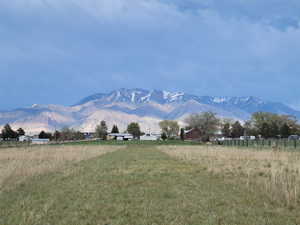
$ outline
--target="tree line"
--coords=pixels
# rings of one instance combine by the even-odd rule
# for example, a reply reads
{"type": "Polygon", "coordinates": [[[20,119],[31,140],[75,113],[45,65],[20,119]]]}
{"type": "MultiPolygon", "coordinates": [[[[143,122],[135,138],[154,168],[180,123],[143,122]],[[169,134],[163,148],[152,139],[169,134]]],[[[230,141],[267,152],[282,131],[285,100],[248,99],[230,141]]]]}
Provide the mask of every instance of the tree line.
{"type": "Polygon", "coordinates": [[[287,138],[291,135],[300,135],[300,126],[296,118],[292,116],[286,115],[281,115],[272,113],[264,112],[259,112],[252,114],[251,119],[242,124],[238,121],[233,122],[229,120],[225,121],[222,125],[222,136],[232,138],[237,138],[241,136],[253,136],[266,139],[273,138],[287,138]]]}
{"type": "Polygon", "coordinates": [[[183,141],[186,130],[197,129],[200,134],[202,141],[209,141],[213,137],[218,136],[222,136],[226,138],[239,138],[242,136],[253,136],[266,139],[271,138],[287,138],[291,135],[300,135],[300,125],[295,117],[287,115],[282,115],[266,112],[257,112],[252,114],[250,120],[243,122],[238,120],[226,119],[217,117],[215,113],[209,112],[205,112],[198,114],[193,114],[187,117],[184,121],[186,125],[185,127],[180,129],[177,121],[166,120],[159,123],[162,133],[162,139],[170,139],[179,136],[183,141]]]}
{"type": "MultiPolygon", "coordinates": [[[[291,135],[300,135],[300,125],[295,117],[287,115],[282,115],[266,112],[261,112],[253,113],[250,120],[243,122],[230,119],[222,119],[216,116],[216,114],[211,112],[205,112],[198,114],[193,114],[187,117],[183,122],[187,125],[181,129],[177,121],[169,120],[160,121],[159,125],[161,130],[161,136],[162,140],[179,138],[184,140],[186,130],[195,129],[199,131],[202,141],[209,141],[213,136],[220,135],[227,138],[238,138],[242,136],[253,136],[267,139],[270,138],[287,138],[291,135]]],[[[41,139],[47,139],[59,141],[76,140],[81,140],[85,139],[84,133],[83,133],[67,127],[53,133],[41,131],[38,136],[41,139]]],[[[20,127],[17,131],[13,130],[9,124],[6,124],[1,131],[0,137],[4,140],[16,139],[21,136],[25,135],[25,131],[20,127]]],[[[106,140],[108,133],[108,128],[105,121],[101,121],[96,127],[94,133],[94,137],[99,139],[106,140]]],[[[138,123],[133,122],[129,124],[124,132],[131,134],[134,138],[138,138],[146,133],[142,132],[138,123]]],[[[113,125],[110,133],[119,133],[119,129],[117,125],[113,125]]]]}

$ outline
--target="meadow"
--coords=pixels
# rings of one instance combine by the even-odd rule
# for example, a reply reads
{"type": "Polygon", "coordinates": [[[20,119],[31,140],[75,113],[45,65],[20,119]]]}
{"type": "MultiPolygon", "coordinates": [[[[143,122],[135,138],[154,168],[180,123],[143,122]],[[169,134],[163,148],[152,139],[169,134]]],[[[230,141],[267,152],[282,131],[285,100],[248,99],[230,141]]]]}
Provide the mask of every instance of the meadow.
{"type": "Polygon", "coordinates": [[[7,225],[48,225],[68,225],[86,225],[90,224],[107,225],[160,225],[237,224],[277,225],[292,224],[300,224],[299,180],[300,154],[295,152],[247,149],[200,145],[172,145],[164,144],[157,145],[148,143],[144,144],[114,145],[88,144],[41,146],[0,149],[0,224],[7,225]]]}

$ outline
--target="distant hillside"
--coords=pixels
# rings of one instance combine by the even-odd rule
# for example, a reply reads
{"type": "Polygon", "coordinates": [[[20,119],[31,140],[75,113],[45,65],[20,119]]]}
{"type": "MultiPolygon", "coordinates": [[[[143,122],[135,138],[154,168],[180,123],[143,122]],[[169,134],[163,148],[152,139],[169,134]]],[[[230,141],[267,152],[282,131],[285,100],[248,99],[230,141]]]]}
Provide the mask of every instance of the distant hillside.
{"type": "Polygon", "coordinates": [[[180,92],[172,92],[157,90],[131,89],[121,89],[106,93],[101,93],[89,96],[83,99],[71,107],[55,105],[34,105],[28,108],[18,109],[6,112],[0,112],[0,126],[8,123],[12,124],[14,128],[21,127],[32,133],[36,133],[42,130],[52,131],[66,126],[85,131],[93,131],[96,125],[102,120],[106,120],[110,128],[114,124],[118,125],[121,131],[126,129],[128,123],[133,122],[139,122],[143,130],[159,131],[158,123],[160,120],[167,119],[177,120],[182,122],[185,117],[193,113],[198,113],[206,111],[211,111],[216,113],[221,117],[231,118],[241,120],[245,120],[249,119],[252,113],[260,111],[292,115],[300,119],[300,112],[295,110],[284,104],[275,102],[270,102],[254,97],[224,97],[198,96],[180,92]]]}

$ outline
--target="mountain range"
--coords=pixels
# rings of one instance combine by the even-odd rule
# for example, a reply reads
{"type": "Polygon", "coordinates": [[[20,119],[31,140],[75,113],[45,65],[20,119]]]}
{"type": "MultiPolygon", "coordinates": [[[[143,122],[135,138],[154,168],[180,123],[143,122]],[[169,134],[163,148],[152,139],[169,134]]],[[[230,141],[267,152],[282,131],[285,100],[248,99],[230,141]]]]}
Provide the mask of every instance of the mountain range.
{"type": "Polygon", "coordinates": [[[243,121],[249,119],[252,113],[260,111],[291,115],[300,118],[300,111],[295,110],[284,104],[276,102],[265,101],[256,97],[224,97],[198,96],[180,92],[172,92],[157,90],[133,89],[126,89],[122,88],[108,93],[100,93],[89,96],[70,106],[52,105],[33,105],[30,107],[0,112],[0,127],[9,122],[15,129],[21,127],[31,134],[39,133],[41,130],[50,131],[64,127],[70,127],[85,132],[90,132],[94,131],[96,125],[103,119],[107,122],[109,129],[116,123],[120,130],[124,131],[130,122],[139,122],[143,131],[159,132],[158,122],[165,119],[176,120],[183,125],[184,118],[193,113],[199,113],[207,111],[215,112],[219,117],[226,118],[230,118],[243,121]]]}

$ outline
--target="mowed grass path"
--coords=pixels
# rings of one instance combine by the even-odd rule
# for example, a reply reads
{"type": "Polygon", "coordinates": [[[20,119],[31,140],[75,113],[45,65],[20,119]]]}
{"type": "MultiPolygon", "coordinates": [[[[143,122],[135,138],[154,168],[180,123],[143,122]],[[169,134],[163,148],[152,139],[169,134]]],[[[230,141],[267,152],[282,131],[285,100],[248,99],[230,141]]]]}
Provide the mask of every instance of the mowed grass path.
{"type": "Polygon", "coordinates": [[[152,146],[131,146],[125,149],[106,154],[100,157],[75,164],[74,173],[54,172],[31,178],[14,189],[0,194],[0,225],[94,225],[173,225],[225,224],[274,225],[295,224],[300,223],[297,212],[279,208],[259,193],[255,194],[247,192],[245,188],[236,181],[227,181],[223,178],[211,175],[199,165],[194,165],[190,163],[176,160],[169,157],[152,146]]]}

